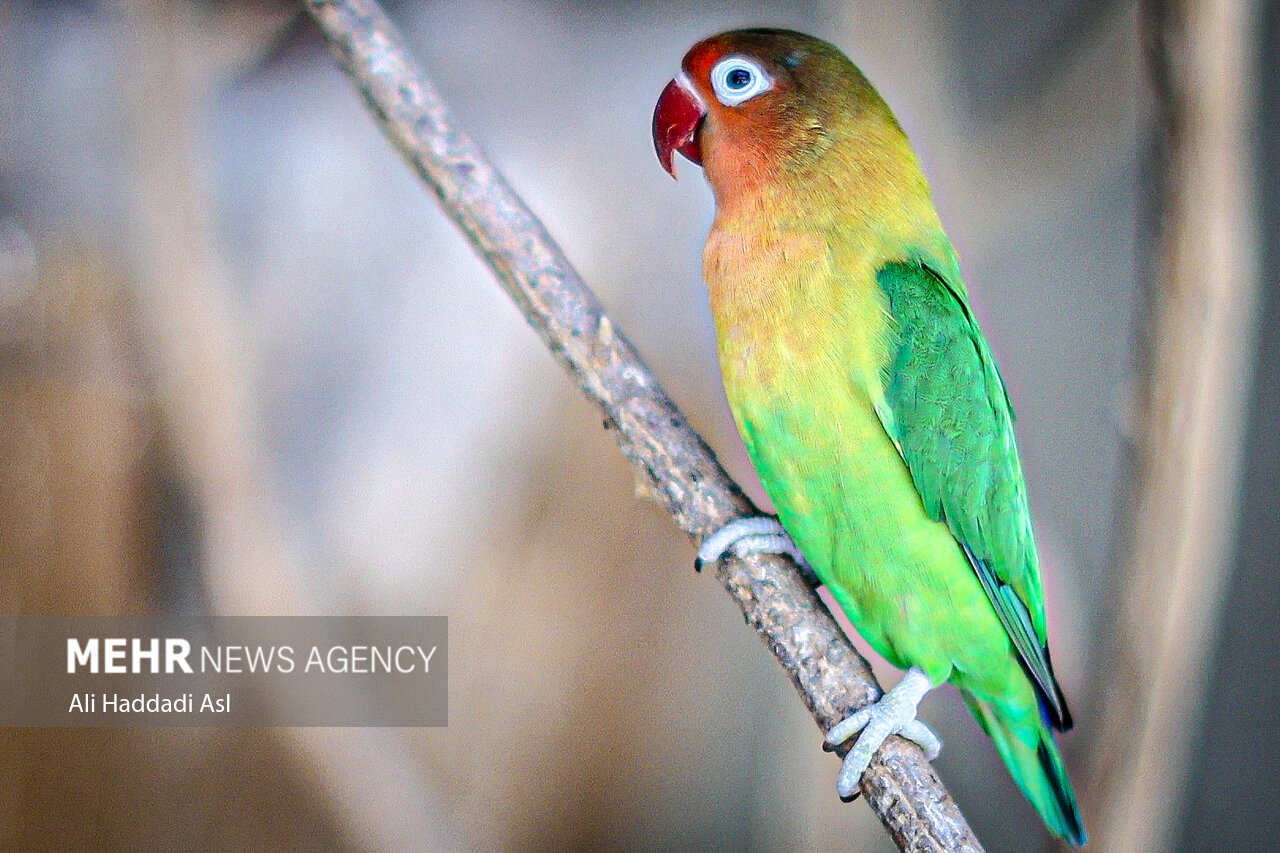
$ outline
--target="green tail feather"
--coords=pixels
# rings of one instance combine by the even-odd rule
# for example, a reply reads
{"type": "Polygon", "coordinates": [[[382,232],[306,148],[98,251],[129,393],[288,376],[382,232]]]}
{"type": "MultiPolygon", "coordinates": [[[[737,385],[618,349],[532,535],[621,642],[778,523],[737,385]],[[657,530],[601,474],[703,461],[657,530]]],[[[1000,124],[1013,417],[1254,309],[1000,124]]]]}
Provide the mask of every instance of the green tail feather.
{"type": "Polygon", "coordinates": [[[1052,832],[1075,846],[1083,846],[1086,840],[1081,818],[1068,777],[1050,730],[1044,724],[1032,724],[1034,729],[1026,734],[1036,741],[1035,746],[1029,745],[986,704],[966,695],[965,698],[984,729],[992,738],[1012,776],[1052,832]]]}

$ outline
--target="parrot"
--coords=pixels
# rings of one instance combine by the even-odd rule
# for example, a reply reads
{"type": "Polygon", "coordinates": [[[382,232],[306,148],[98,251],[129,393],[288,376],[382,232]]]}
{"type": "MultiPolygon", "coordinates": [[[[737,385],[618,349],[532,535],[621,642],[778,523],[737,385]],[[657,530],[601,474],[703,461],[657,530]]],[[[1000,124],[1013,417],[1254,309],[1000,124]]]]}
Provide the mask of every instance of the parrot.
{"type": "Polygon", "coordinates": [[[851,800],[875,751],[891,733],[916,741],[932,760],[942,744],[915,715],[925,693],[947,681],[957,688],[1019,786],[1052,833],[1079,847],[1087,837],[1052,729],[1069,730],[1073,721],[1051,664],[1039,562],[1006,388],[972,310],[955,251],[944,231],[919,162],[889,106],[849,58],[827,41],[786,29],[757,28],[725,32],[694,44],[659,97],[653,116],[653,140],[660,164],[675,178],[675,152],[703,168],[716,208],[702,258],[726,396],[746,450],[777,515],[741,518],[702,540],[700,563],[752,552],[789,553],[828,590],[866,643],[905,674],[899,684],[828,731],[825,741],[834,747],[861,733],[842,764],[836,787],[842,799],[851,800]]]}

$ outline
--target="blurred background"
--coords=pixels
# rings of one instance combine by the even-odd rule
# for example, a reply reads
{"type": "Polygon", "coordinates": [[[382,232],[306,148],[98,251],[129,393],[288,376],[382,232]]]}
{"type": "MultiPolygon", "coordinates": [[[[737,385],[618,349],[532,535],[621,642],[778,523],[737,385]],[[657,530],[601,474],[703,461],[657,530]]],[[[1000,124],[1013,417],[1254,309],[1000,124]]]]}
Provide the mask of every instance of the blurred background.
{"type": "MultiPolygon", "coordinates": [[[[0,1],[0,570],[4,607],[18,612],[145,613],[167,625],[198,625],[209,613],[444,613],[450,618],[450,726],[441,729],[5,730],[0,738],[0,842],[6,849],[893,850],[866,804],[841,805],[833,792],[837,765],[782,672],[659,506],[635,496],[634,477],[608,432],[379,132],[307,17],[283,0],[0,1]]],[[[765,23],[805,30],[840,45],[882,91],[919,152],[1011,396],[1045,570],[1054,659],[1079,724],[1061,740],[1096,850],[1277,849],[1277,525],[1280,521],[1280,279],[1276,278],[1280,13],[1275,3],[986,0],[982,2],[621,3],[447,1],[391,4],[389,9],[458,116],[544,221],[685,412],[753,495],[761,497],[723,400],[699,259],[713,204],[700,172],[682,160],[677,184],[656,164],[648,127],[654,100],[692,42],[720,30],[765,23]]],[[[941,688],[923,706],[947,746],[935,765],[989,851],[1046,849],[1050,842],[954,690],[941,688]]]]}

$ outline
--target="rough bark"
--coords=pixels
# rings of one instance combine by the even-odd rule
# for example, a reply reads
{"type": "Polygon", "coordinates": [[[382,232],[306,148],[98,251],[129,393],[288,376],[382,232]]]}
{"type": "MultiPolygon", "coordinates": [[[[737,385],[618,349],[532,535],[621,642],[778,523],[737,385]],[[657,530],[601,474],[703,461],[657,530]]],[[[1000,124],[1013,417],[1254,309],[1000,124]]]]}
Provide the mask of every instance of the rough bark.
{"type": "MultiPolygon", "coordinates": [[[[532,325],[589,398],[599,405],[623,452],[650,483],[679,526],[697,541],[733,519],[758,512],[663,390],[548,233],[463,130],[374,0],[303,0],[330,45],[393,144],[437,196],[446,214],[457,224],[532,325]]],[[[816,594],[787,558],[759,556],[721,561],[716,574],[788,674],[823,732],[855,709],[877,699],[881,692],[867,664],[849,643],[816,594]]],[[[959,810],[917,747],[896,737],[886,743],[863,778],[862,792],[903,851],[982,850],[959,810]]]]}

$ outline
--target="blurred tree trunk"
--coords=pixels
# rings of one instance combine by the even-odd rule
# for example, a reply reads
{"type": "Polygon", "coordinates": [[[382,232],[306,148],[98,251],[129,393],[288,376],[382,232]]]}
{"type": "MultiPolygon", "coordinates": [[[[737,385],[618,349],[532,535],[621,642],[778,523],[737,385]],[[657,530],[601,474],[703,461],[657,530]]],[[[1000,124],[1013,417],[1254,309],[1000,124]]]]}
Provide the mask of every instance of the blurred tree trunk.
{"type": "Polygon", "coordinates": [[[1159,109],[1160,150],[1148,323],[1144,338],[1145,385],[1141,391],[1134,488],[1117,594],[1114,648],[1103,651],[1099,668],[1102,716],[1086,792],[1086,823],[1097,849],[1109,851],[1161,851],[1167,847],[1189,785],[1187,763],[1209,674],[1205,671],[1231,552],[1257,287],[1251,119],[1254,113],[1253,53],[1257,29],[1255,5],[1247,0],[1166,0],[1145,6],[1145,27],[1159,109]]]}
{"type": "MultiPolygon", "coordinates": [[[[285,534],[270,484],[244,321],[232,296],[219,251],[206,153],[200,130],[220,88],[238,70],[258,59],[297,10],[285,0],[208,5],[182,0],[129,0],[124,6],[125,44],[133,47],[129,82],[137,157],[134,167],[134,295],[157,389],[161,421],[185,486],[190,490],[199,513],[204,589],[215,613],[255,615],[323,613],[331,609],[299,571],[299,560],[285,534]]],[[[353,846],[404,850],[408,845],[451,846],[457,843],[428,780],[407,757],[400,737],[380,729],[281,728],[270,742],[290,762],[306,768],[305,781],[325,794],[323,805],[334,812],[353,846]]],[[[228,737],[233,748],[249,738],[228,737]]]]}

